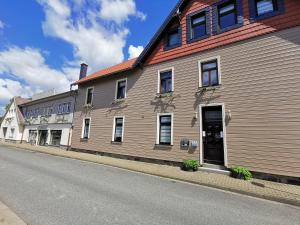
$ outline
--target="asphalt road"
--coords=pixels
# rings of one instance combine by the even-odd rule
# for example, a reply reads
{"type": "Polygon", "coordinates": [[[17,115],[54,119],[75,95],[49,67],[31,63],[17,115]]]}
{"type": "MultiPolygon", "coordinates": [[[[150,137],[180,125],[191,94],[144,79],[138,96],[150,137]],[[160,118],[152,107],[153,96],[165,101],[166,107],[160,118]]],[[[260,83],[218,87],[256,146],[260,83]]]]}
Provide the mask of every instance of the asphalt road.
{"type": "Polygon", "coordinates": [[[244,196],[221,191],[199,186],[141,174],[119,169],[81,161],[57,157],[44,154],[0,147],[0,200],[6,204],[30,225],[172,225],[286,225],[300,225],[300,208],[244,196]]]}

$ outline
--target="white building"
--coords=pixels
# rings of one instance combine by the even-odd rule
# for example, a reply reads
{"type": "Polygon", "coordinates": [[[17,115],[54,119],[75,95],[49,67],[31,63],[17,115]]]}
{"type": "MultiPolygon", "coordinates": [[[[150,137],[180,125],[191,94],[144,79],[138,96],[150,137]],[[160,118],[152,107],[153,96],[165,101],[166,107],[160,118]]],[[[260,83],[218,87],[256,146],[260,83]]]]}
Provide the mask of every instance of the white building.
{"type": "Polygon", "coordinates": [[[9,107],[6,113],[3,118],[1,125],[0,135],[0,139],[5,141],[16,142],[21,142],[23,134],[24,122],[24,118],[19,108],[19,105],[25,103],[29,100],[24,99],[20,97],[14,97],[11,102],[9,107]]]}
{"type": "Polygon", "coordinates": [[[72,129],[73,117],[74,105],[77,91],[70,91],[63,93],[54,95],[33,100],[24,104],[20,106],[25,119],[25,123],[23,135],[23,141],[29,143],[39,145],[53,146],[64,147],[68,148],[71,144],[72,129]]]}

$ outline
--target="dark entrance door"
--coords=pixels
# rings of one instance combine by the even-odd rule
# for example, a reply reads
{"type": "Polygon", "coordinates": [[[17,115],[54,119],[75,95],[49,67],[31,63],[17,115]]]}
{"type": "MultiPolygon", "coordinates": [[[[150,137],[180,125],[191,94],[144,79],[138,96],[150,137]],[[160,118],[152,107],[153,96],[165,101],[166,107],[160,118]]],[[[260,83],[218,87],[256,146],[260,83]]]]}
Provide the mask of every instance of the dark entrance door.
{"type": "Polygon", "coordinates": [[[206,107],[202,108],[203,137],[204,157],[204,162],[207,163],[220,165],[224,165],[224,157],[223,134],[223,130],[222,111],[222,107],[220,106],[214,106],[212,107],[206,107]]]}
{"type": "Polygon", "coordinates": [[[51,144],[54,146],[60,146],[62,131],[60,130],[52,130],[51,133],[51,144]]]}
{"type": "Polygon", "coordinates": [[[48,131],[46,130],[40,130],[39,133],[39,145],[43,146],[46,145],[48,135],[48,131]]]}

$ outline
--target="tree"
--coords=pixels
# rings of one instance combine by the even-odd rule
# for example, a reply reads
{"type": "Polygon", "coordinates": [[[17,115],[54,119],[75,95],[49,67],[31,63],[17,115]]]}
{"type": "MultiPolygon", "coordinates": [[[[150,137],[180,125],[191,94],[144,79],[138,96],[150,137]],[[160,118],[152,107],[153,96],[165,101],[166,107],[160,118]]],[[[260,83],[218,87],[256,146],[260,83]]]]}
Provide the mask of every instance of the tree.
{"type": "Polygon", "coordinates": [[[10,107],[12,102],[13,102],[13,98],[11,98],[8,104],[7,103],[5,107],[6,113],[8,111],[10,107]]]}

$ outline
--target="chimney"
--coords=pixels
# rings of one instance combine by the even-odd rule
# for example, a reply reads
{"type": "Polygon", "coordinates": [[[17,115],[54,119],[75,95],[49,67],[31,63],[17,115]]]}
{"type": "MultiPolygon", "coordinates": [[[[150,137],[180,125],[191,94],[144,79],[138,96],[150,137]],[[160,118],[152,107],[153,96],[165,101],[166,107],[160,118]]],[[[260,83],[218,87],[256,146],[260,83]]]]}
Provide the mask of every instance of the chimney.
{"type": "Polygon", "coordinates": [[[87,71],[88,65],[84,63],[81,64],[79,79],[81,79],[85,77],[86,77],[87,73],[87,71]]]}

